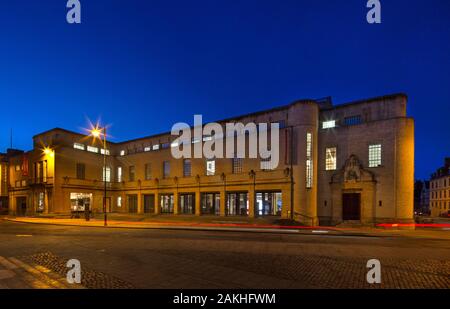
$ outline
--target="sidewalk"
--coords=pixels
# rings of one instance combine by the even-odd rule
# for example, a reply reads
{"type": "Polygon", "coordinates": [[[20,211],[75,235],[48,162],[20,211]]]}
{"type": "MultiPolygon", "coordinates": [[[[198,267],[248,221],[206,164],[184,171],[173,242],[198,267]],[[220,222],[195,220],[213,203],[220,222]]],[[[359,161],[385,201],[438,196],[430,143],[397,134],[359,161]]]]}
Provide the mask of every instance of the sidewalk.
{"type": "MultiPolygon", "coordinates": [[[[108,216],[107,228],[155,229],[184,230],[223,231],[246,232],[299,234],[319,235],[342,236],[381,237],[412,237],[440,239],[450,239],[450,226],[433,227],[429,228],[422,226],[416,228],[402,229],[401,227],[389,225],[377,228],[371,227],[312,227],[297,225],[291,225],[271,219],[259,219],[228,217],[229,218],[181,216],[162,216],[146,217],[130,215],[119,215],[115,214],[108,216]]],[[[55,216],[50,217],[7,217],[2,219],[13,222],[38,224],[105,228],[104,221],[102,216],[97,216],[89,221],[82,219],[59,218],[55,216]]]]}

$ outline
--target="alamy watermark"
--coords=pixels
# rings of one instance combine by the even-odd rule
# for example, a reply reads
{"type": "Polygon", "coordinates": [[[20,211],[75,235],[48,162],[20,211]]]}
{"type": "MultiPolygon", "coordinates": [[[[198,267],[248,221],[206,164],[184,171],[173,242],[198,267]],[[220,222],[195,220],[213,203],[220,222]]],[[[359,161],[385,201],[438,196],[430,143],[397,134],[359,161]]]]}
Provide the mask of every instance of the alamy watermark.
{"type": "Polygon", "coordinates": [[[265,162],[261,162],[261,169],[266,162],[273,168],[276,168],[279,163],[279,147],[280,143],[279,132],[280,127],[278,123],[270,123],[270,128],[268,123],[259,123],[257,124],[252,122],[244,124],[239,122],[227,123],[223,125],[213,122],[203,126],[202,121],[202,115],[194,115],[194,125],[193,130],[187,123],[177,123],[172,127],[171,134],[179,137],[171,143],[171,151],[172,155],[175,159],[204,158],[208,159],[225,158],[259,158],[264,160],[265,162]],[[248,139],[248,148],[246,142],[248,139]],[[269,140],[269,132],[270,134],[270,143],[269,140]]]}
{"type": "Polygon", "coordinates": [[[372,284],[380,284],[381,282],[381,264],[379,260],[377,259],[371,259],[367,261],[366,267],[371,269],[367,273],[366,277],[367,283],[372,284]]]}
{"type": "Polygon", "coordinates": [[[381,22],[381,4],[380,0],[368,0],[366,7],[370,9],[366,15],[366,19],[369,24],[380,24],[381,22]]]}
{"type": "Polygon", "coordinates": [[[79,0],[68,0],[66,6],[69,9],[66,16],[66,19],[69,24],[75,24],[73,23],[80,24],[81,22],[81,4],[79,0]]]}
{"type": "Polygon", "coordinates": [[[71,269],[67,272],[66,279],[69,284],[80,284],[81,282],[81,264],[79,260],[75,259],[71,259],[66,263],[66,267],[70,268],[71,269]]]}

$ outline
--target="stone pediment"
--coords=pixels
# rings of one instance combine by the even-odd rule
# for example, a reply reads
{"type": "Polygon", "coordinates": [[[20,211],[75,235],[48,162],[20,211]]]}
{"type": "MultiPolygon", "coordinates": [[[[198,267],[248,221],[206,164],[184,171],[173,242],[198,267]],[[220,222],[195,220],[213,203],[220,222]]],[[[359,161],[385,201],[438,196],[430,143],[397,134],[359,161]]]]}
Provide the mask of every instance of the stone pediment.
{"type": "Polygon", "coordinates": [[[367,182],[371,182],[369,181],[375,182],[375,176],[372,172],[365,169],[359,159],[356,155],[351,155],[345,162],[342,168],[336,173],[332,176],[331,183],[357,182],[361,182],[362,181],[367,182]]]}

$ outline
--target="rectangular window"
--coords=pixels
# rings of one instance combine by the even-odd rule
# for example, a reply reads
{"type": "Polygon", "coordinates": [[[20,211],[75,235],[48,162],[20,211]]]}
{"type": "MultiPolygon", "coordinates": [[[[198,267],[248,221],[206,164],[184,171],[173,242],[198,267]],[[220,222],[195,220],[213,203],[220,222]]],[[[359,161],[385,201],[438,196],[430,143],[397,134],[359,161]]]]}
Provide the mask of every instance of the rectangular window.
{"type": "Polygon", "coordinates": [[[150,146],[146,146],[145,148],[144,146],[144,152],[148,152],[151,151],[151,147],[150,146]]]}
{"type": "Polygon", "coordinates": [[[45,197],[44,192],[39,192],[38,199],[37,213],[38,212],[43,212],[45,208],[45,197]]]}
{"type": "Polygon", "coordinates": [[[273,167],[271,158],[266,158],[268,159],[261,159],[260,165],[261,169],[261,170],[266,171],[274,170],[274,167],[273,167]]]}
{"type": "MultiPolygon", "coordinates": [[[[105,149],[102,148],[101,150],[100,148],[100,152],[102,155],[105,154],[105,149]]],[[[109,149],[106,149],[106,155],[110,155],[110,153],[109,149]]]]}
{"type": "Polygon", "coordinates": [[[111,168],[109,167],[103,167],[102,171],[103,173],[102,172],[102,177],[103,181],[110,182],[111,182],[111,168]]]}
{"type": "Polygon", "coordinates": [[[201,196],[201,214],[210,215],[220,215],[220,193],[202,193],[201,196]]]}
{"type": "Polygon", "coordinates": [[[312,133],[307,133],[306,140],[306,187],[308,188],[312,188],[313,178],[313,166],[312,145],[312,133]]]}
{"type": "Polygon", "coordinates": [[[120,207],[118,208],[122,207],[122,198],[123,197],[119,196],[117,198],[117,207],[120,207]]]}
{"type": "Polygon", "coordinates": [[[98,153],[99,149],[96,147],[91,146],[87,146],[87,151],[95,153],[98,153]]]}
{"type": "Polygon", "coordinates": [[[124,156],[125,154],[125,150],[121,150],[120,152],[120,156],[124,156]]]}
{"type": "Polygon", "coordinates": [[[15,165],[15,171],[20,171],[21,170],[21,166],[19,165],[15,165]]]}
{"type": "Polygon", "coordinates": [[[345,125],[350,126],[354,125],[358,125],[362,123],[362,120],[361,115],[355,115],[357,116],[352,116],[344,118],[344,121],[345,125]]]}
{"type": "Polygon", "coordinates": [[[161,146],[162,149],[166,149],[170,147],[170,143],[162,143],[161,146]]]}
{"type": "Polygon", "coordinates": [[[164,161],[163,164],[163,178],[168,178],[170,175],[170,162],[168,161],[164,161]]]}
{"type": "Polygon", "coordinates": [[[215,175],[215,160],[207,160],[206,163],[206,174],[207,176],[211,176],[215,175]]]}
{"type": "Polygon", "coordinates": [[[195,194],[189,193],[185,194],[180,194],[179,200],[180,208],[180,212],[183,214],[195,214],[195,194]]]}
{"type": "Polygon", "coordinates": [[[169,213],[173,213],[174,211],[174,198],[173,194],[163,194],[161,195],[160,196],[160,211],[162,214],[169,213]]]}
{"type": "Polygon", "coordinates": [[[149,163],[147,164],[145,164],[145,180],[150,180],[151,178],[151,164],[149,163]]]}
{"type": "Polygon", "coordinates": [[[76,178],[79,179],[85,179],[85,164],[81,163],[77,163],[76,166],[76,178]]]}
{"type": "Polygon", "coordinates": [[[18,180],[16,181],[15,182],[15,187],[20,187],[21,182],[18,180]]]}
{"type": "Polygon", "coordinates": [[[129,166],[129,181],[135,181],[135,166],[129,166]]]}
{"type": "Polygon", "coordinates": [[[159,150],[159,144],[156,144],[152,146],[152,149],[155,150],[159,150]]]}
{"type": "Polygon", "coordinates": [[[122,167],[117,167],[117,182],[122,182],[123,178],[122,180],[122,167]]]}
{"type": "Polygon", "coordinates": [[[322,124],[322,129],[326,129],[333,128],[336,126],[336,122],[335,120],[331,120],[329,121],[324,121],[322,124]]]}
{"type": "Polygon", "coordinates": [[[78,143],[74,143],[73,147],[75,148],[73,149],[85,150],[85,145],[83,144],[78,143]]]}
{"type": "Polygon", "coordinates": [[[183,162],[183,176],[186,177],[190,177],[191,175],[191,160],[189,159],[185,159],[183,162]]]}
{"type": "Polygon", "coordinates": [[[243,159],[241,158],[233,158],[232,161],[232,170],[233,174],[238,174],[243,172],[243,159]]]}
{"type": "Polygon", "coordinates": [[[28,186],[27,185],[27,181],[26,180],[22,180],[21,182],[21,186],[24,187],[28,186]]]}
{"type": "Polygon", "coordinates": [[[326,170],[336,170],[337,166],[337,161],[336,159],[337,155],[337,151],[336,147],[332,147],[330,148],[326,148],[326,170]]]}
{"type": "Polygon", "coordinates": [[[209,135],[210,136],[204,136],[203,139],[204,143],[206,141],[212,141],[213,137],[209,135]]]}
{"type": "Polygon", "coordinates": [[[377,144],[373,145],[369,145],[369,167],[376,167],[381,166],[382,162],[382,148],[381,144],[377,144]]]}

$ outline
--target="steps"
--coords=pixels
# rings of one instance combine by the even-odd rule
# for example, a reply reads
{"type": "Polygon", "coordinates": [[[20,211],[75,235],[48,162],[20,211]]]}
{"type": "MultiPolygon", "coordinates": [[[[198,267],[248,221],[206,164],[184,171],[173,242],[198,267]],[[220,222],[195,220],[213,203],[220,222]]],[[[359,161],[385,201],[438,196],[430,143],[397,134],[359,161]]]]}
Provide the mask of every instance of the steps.
{"type": "Polygon", "coordinates": [[[85,288],[79,284],[69,284],[66,279],[58,274],[53,272],[47,268],[40,265],[29,264],[17,258],[13,257],[7,258],[0,256],[0,288],[25,289],[80,289],[85,288]]]}

